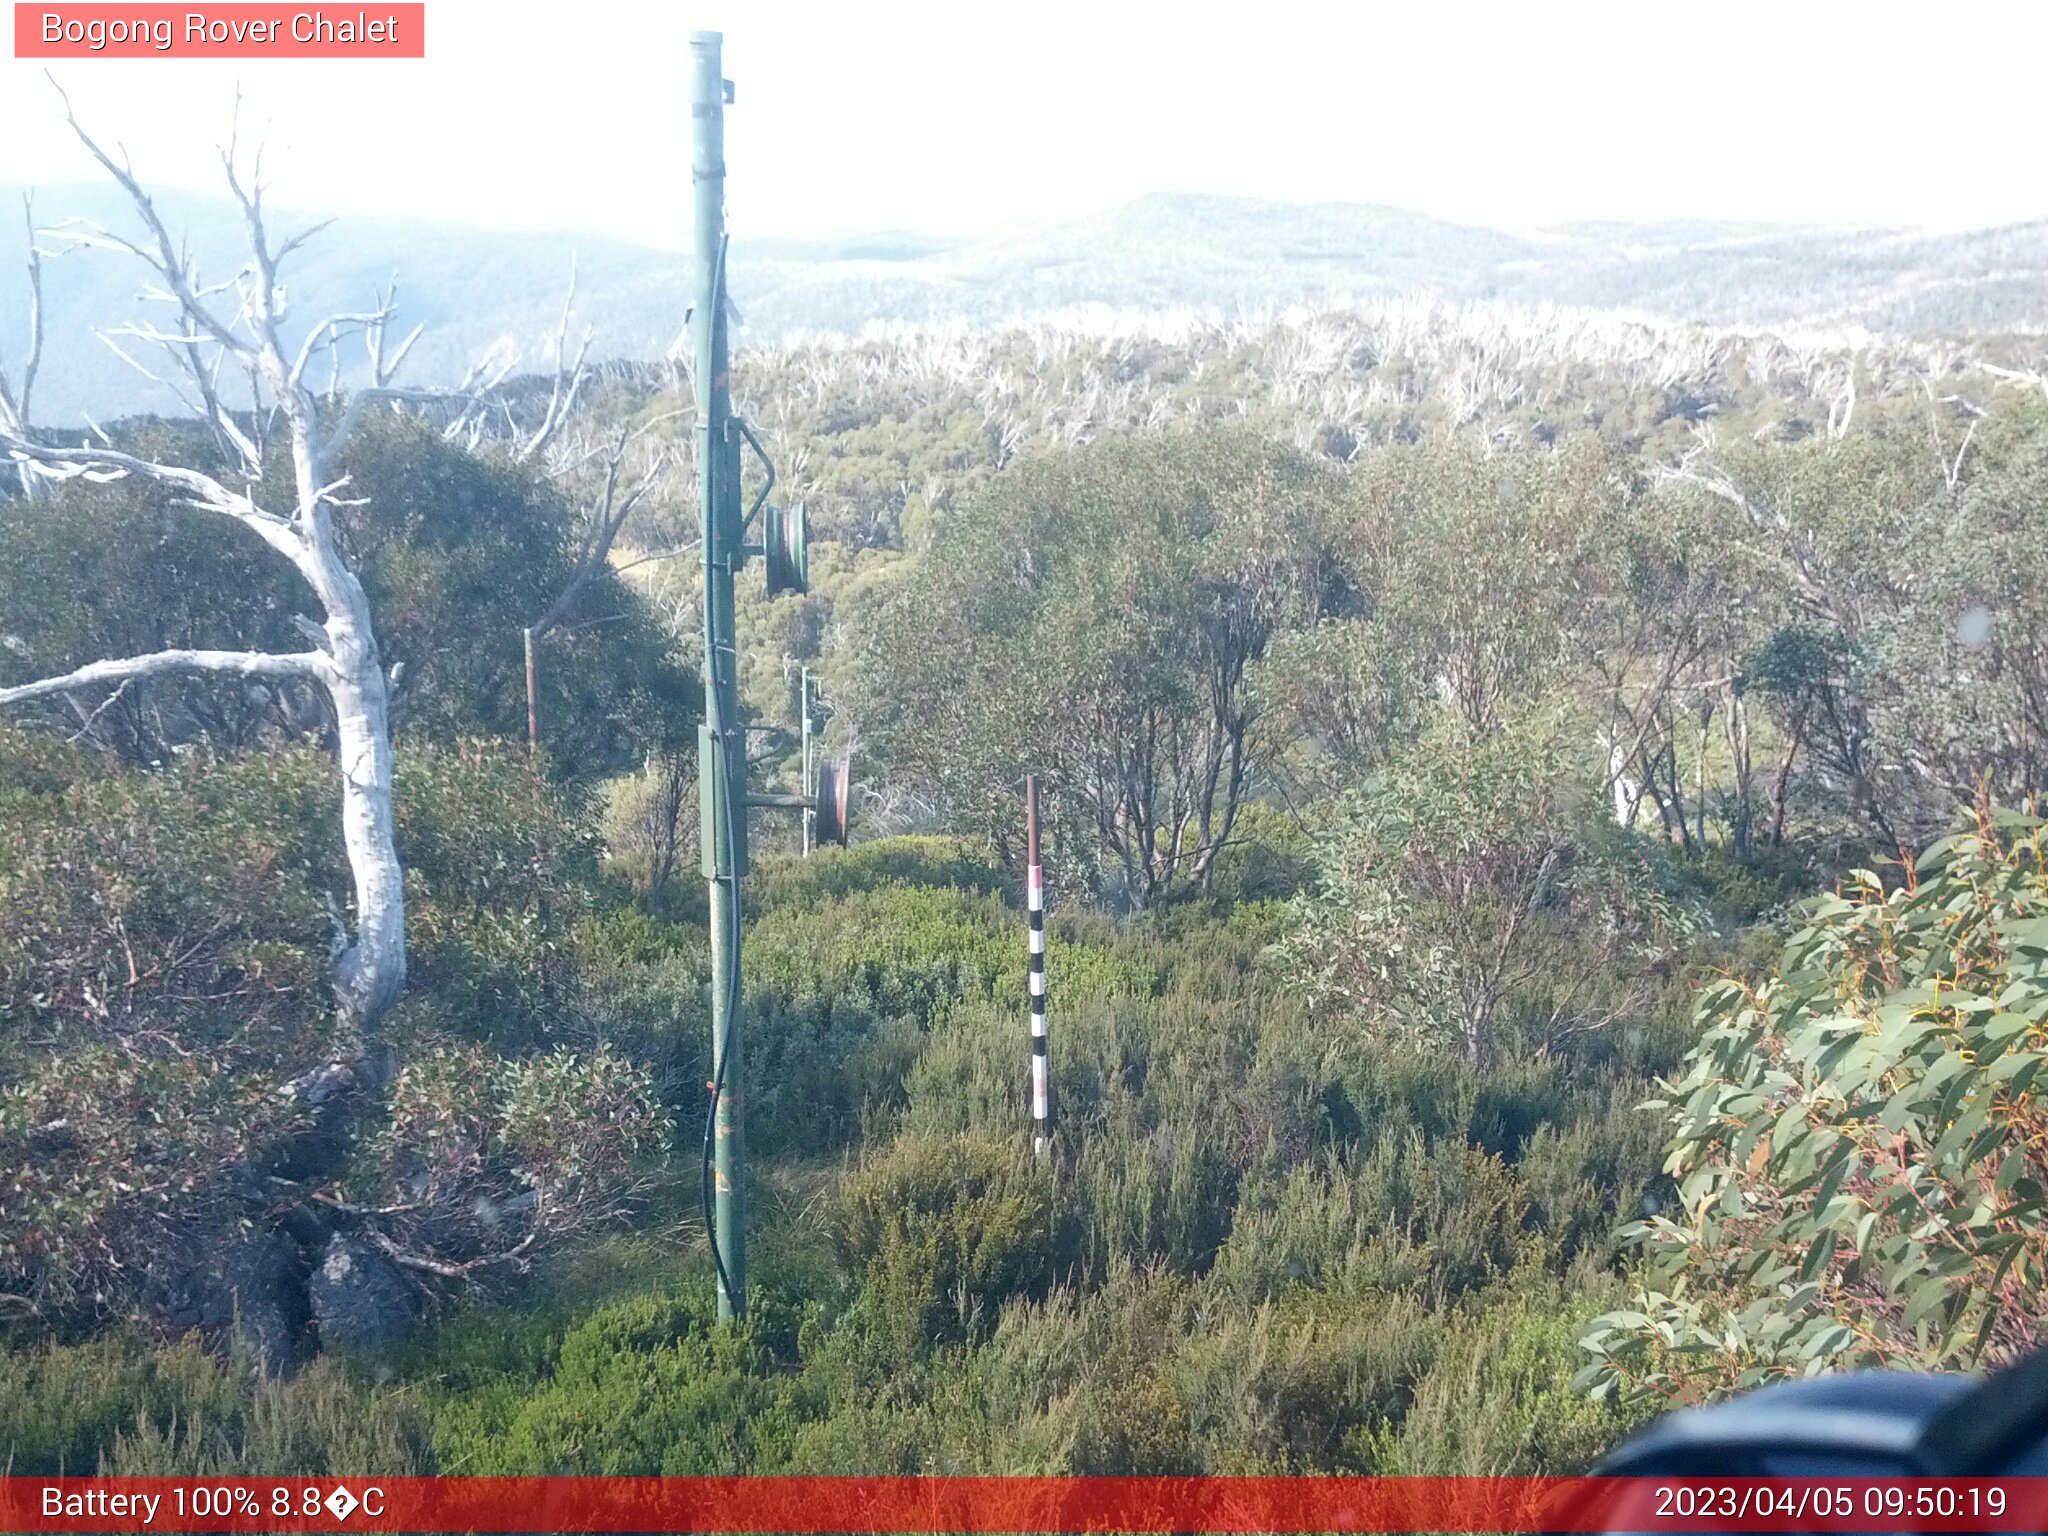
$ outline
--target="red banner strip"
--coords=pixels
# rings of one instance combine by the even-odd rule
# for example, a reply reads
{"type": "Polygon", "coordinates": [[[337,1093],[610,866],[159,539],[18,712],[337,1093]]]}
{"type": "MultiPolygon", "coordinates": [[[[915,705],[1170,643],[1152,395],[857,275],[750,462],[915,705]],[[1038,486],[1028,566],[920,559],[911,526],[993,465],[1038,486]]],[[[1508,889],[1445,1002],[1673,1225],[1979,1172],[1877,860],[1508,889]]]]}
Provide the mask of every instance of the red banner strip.
{"type": "Polygon", "coordinates": [[[0,1529],[9,1532],[712,1532],[755,1533],[1414,1532],[2035,1531],[2048,1529],[2048,1479],[1890,1479],[1128,1478],[686,1478],[48,1479],[0,1477],[0,1529]]]}
{"type": "Polygon", "coordinates": [[[425,3],[376,0],[360,6],[226,3],[192,5],[99,3],[41,3],[19,0],[14,6],[14,51],[16,58],[423,58],[425,54],[425,3]]]}

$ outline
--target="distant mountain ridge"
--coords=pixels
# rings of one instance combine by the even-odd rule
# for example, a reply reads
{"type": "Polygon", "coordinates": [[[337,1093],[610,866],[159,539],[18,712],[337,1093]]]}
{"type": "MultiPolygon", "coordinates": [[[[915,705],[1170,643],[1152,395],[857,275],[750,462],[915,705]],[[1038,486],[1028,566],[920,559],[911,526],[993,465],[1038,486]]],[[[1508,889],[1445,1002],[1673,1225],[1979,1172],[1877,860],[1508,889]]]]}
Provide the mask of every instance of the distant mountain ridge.
{"type": "MultiPolygon", "coordinates": [[[[1301,205],[1211,195],[1158,194],[1067,223],[964,238],[894,231],[812,238],[733,238],[732,272],[744,343],[818,333],[856,335],[874,324],[985,326],[1096,307],[1121,313],[1189,309],[1236,313],[1310,302],[1368,302],[1408,295],[1623,311],[1671,321],[1751,328],[1960,334],[2048,329],[2048,221],[1957,233],[1689,221],[1663,224],[1581,223],[1520,234],[1364,204],[1301,205]]],[[[396,276],[403,324],[427,325],[411,371],[415,382],[446,382],[488,347],[509,346],[538,367],[575,260],[579,321],[596,327],[596,356],[659,357],[681,333],[689,283],[687,256],[615,240],[351,217],[340,219],[294,257],[289,288],[301,297],[300,324],[359,304],[396,276]]],[[[77,250],[45,264],[47,350],[36,415],[53,425],[176,406],[169,396],[90,339],[91,329],[136,317],[141,269],[113,253],[77,250]]],[[[172,229],[188,233],[203,271],[223,276],[241,263],[241,220],[226,199],[166,192],[157,201],[172,229]]],[[[27,332],[20,221],[0,216],[0,359],[18,363],[27,332]]],[[[37,194],[39,223],[79,217],[131,231],[135,223],[113,187],[50,187],[37,194]]],[[[0,188],[0,210],[18,207],[18,191],[0,188]]],[[[273,215],[280,230],[312,221],[273,215]]]]}

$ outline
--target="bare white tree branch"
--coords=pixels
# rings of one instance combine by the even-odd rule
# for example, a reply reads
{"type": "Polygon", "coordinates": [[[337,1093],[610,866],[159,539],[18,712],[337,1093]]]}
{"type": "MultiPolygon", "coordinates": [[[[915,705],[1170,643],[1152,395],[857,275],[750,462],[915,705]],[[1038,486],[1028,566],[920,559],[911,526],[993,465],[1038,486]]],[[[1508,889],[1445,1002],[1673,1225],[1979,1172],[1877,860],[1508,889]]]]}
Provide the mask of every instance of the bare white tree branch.
{"type": "MultiPolygon", "coordinates": [[[[580,508],[582,526],[577,557],[571,577],[541,618],[531,628],[535,641],[570,619],[595,575],[608,564],[611,549],[633,513],[666,476],[673,461],[667,448],[656,450],[635,469],[628,468],[634,450],[660,426],[684,413],[672,410],[633,428],[623,428],[594,446],[570,450],[563,456],[569,468],[601,463],[602,471],[597,487],[580,508]]],[[[550,471],[551,477],[567,473],[567,467],[550,471]]]]}
{"type": "Polygon", "coordinates": [[[571,322],[577,285],[576,263],[572,257],[570,277],[561,314],[552,340],[553,372],[549,402],[540,421],[532,432],[514,445],[513,462],[524,464],[533,461],[543,453],[571,414],[577,397],[588,376],[586,361],[593,335],[591,328],[585,328],[573,360],[565,363],[567,333],[571,322]]]}
{"type": "MultiPolygon", "coordinates": [[[[41,257],[36,241],[32,194],[23,194],[23,209],[27,235],[28,342],[18,384],[11,382],[4,366],[0,366],[0,432],[27,434],[34,386],[40,363],[43,340],[43,301],[41,257]]],[[[23,493],[33,492],[34,480],[25,467],[20,472],[23,493]]]]}
{"type": "Polygon", "coordinates": [[[156,275],[187,317],[204,329],[218,344],[232,351],[249,351],[249,344],[203,302],[195,287],[187,253],[174,241],[150,197],[136,179],[124,155],[118,163],[81,125],[62,86],[49,77],[62,103],[68,125],[86,149],[124,191],[149,232],[153,244],[148,248],[103,231],[92,231],[93,243],[109,244],[142,260],[156,275]]]}
{"type": "Polygon", "coordinates": [[[246,677],[323,678],[328,667],[327,658],[318,652],[277,654],[257,652],[201,650],[167,650],[142,656],[93,662],[65,674],[0,689],[0,706],[25,702],[95,685],[126,684],[168,674],[210,672],[246,677]]]}

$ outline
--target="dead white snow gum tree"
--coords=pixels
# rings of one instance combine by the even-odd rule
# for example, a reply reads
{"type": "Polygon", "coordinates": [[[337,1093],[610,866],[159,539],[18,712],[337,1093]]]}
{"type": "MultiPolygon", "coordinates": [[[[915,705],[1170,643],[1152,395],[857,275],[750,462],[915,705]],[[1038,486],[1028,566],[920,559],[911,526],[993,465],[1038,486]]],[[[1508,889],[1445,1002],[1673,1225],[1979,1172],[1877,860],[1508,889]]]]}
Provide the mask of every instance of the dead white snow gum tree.
{"type": "MultiPolygon", "coordinates": [[[[341,792],[342,831],[353,884],[352,924],[337,914],[331,979],[342,1025],[370,1028],[399,996],[406,976],[405,898],[393,823],[394,754],[389,723],[389,688],[363,587],[338,542],[333,518],[348,481],[335,471],[338,457],[365,408],[378,401],[476,403],[488,386],[473,378],[453,392],[404,389],[390,382],[420,331],[386,351],[386,331],[395,311],[389,291],[374,309],[323,318],[290,350],[282,339],[288,308],[278,268],[316,229],[273,243],[265,224],[260,152],[244,177],[232,138],[222,155],[228,186],[243,214],[250,253],[246,266],[225,281],[203,283],[186,246],[174,239],[126,159],[110,155],[80,125],[64,103],[79,140],[126,193],[145,231],[133,241],[96,226],[71,225],[52,231],[78,244],[116,249],[146,265],[152,276],[147,296],[164,303],[167,321],[121,326],[100,336],[137,369],[174,392],[213,435],[229,468],[217,474],[120,452],[108,441],[64,447],[35,432],[25,415],[25,387],[0,404],[0,455],[41,479],[107,481],[134,475],[170,487],[186,505],[236,521],[294,567],[319,605],[321,617],[294,616],[310,648],[293,653],[176,649],[101,661],[0,691],[3,706],[178,673],[313,681],[332,702],[341,792]],[[308,381],[308,369],[347,337],[360,337],[368,355],[369,381],[339,402],[330,389],[325,404],[308,381]],[[292,466],[289,507],[259,503],[266,454],[281,429],[292,466]],[[123,347],[126,340],[158,347],[170,362],[160,376],[123,347]],[[249,403],[238,410],[222,396],[224,374],[249,403]]],[[[317,1100],[352,1075],[339,1060],[299,1087],[317,1100]]]]}

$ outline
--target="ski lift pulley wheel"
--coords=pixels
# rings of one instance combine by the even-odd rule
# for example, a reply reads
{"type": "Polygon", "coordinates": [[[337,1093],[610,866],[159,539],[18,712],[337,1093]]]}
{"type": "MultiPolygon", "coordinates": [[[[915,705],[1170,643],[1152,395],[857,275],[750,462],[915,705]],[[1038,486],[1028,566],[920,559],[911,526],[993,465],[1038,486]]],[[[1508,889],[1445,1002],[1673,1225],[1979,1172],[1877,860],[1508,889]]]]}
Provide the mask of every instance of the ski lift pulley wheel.
{"type": "Polygon", "coordinates": [[[805,594],[808,590],[808,523],[804,504],[799,503],[786,508],[772,506],[766,507],[763,546],[766,568],[767,589],[772,596],[787,593],[805,594]]]}
{"type": "Polygon", "coordinates": [[[819,763],[815,813],[816,838],[820,844],[833,840],[843,847],[848,844],[850,823],[849,804],[850,764],[847,760],[819,763]]]}

